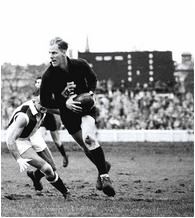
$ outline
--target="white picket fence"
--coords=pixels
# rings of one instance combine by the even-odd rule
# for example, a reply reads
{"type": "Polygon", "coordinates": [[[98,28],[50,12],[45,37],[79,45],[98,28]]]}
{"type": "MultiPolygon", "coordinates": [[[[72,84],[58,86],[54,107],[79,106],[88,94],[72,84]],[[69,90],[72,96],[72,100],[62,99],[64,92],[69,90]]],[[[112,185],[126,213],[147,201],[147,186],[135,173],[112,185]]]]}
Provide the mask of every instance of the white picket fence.
{"type": "MultiPolygon", "coordinates": [[[[194,131],[192,130],[98,130],[97,135],[99,141],[106,142],[157,142],[193,142],[194,140],[194,131]]],[[[66,142],[70,142],[74,141],[71,136],[70,136],[66,130],[60,130],[60,136],[62,141],[66,142]]],[[[1,141],[4,142],[5,140],[5,131],[1,129],[1,141]]],[[[45,139],[46,141],[50,141],[52,140],[50,135],[48,131],[46,132],[45,139]]]]}

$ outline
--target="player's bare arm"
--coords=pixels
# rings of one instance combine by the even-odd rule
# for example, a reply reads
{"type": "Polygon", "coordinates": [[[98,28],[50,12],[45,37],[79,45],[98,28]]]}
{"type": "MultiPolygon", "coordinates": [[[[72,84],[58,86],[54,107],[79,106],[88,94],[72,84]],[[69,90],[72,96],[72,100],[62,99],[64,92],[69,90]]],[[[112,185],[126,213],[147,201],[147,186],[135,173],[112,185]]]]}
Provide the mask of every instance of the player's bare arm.
{"type": "Polygon", "coordinates": [[[20,169],[21,172],[25,170],[30,165],[26,162],[30,161],[30,159],[25,159],[21,157],[18,150],[16,145],[16,141],[20,136],[23,130],[27,124],[27,121],[24,115],[23,114],[19,114],[16,119],[8,129],[7,132],[7,142],[8,148],[12,155],[16,160],[19,165],[20,169]]]}
{"type": "Polygon", "coordinates": [[[7,139],[8,147],[10,151],[16,160],[21,157],[19,153],[16,145],[16,141],[20,136],[23,130],[27,124],[27,121],[23,114],[19,114],[16,118],[15,122],[11,123],[13,124],[8,128],[7,133],[7,139]]]}

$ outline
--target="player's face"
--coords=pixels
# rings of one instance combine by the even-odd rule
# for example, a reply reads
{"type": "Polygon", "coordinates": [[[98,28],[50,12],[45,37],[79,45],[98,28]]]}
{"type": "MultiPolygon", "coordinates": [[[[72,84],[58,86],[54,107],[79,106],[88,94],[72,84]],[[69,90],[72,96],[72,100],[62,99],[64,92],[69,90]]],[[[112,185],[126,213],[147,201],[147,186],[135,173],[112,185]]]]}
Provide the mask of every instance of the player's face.
{"type": "Polygon", "coordinates": [[[41,83],[41,79],[37,79],[35,82],[35,86],[38,90],[40,87],[41,83]]]}
{"type": "Polygon", "coordinates": [[[59,49],[57,44],[53,44],[55,45],[51,45],[49,49],[50,59],[51,59],[51,63],[53,66],[54,67],[60,67],[64,66],[65,60],[66,55],[65,50],[63,51],[59,49]]]}

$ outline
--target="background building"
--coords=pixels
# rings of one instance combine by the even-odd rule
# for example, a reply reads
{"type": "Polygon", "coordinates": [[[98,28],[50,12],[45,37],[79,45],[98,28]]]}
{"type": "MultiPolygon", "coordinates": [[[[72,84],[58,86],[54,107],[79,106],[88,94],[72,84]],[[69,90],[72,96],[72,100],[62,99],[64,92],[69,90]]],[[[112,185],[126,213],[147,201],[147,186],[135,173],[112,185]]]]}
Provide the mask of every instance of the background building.
{"type": "Polygon", "coordinates": [[[194,61],[191,53],[185,52],[181,54],[181,63],[177,63],[175,69],[175,75],[177,82],[179,85],[179,89],[178,91],[182,94],[188,91],[192,93],[194,92],[194,61]]]}

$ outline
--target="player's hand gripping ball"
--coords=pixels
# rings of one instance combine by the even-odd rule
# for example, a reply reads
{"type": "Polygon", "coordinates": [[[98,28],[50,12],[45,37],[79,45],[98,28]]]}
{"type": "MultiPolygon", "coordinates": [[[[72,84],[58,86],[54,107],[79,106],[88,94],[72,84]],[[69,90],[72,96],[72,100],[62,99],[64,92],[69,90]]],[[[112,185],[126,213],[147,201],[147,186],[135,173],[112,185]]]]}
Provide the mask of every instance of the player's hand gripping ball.
{"type": "Polygon", "coordinates": [[[85,114],[89,113],[94,106],[95,106],[95,102],[93,96],[89,93],[84,93],[77,95],[74,99],[74,101],[78,101],[81,102],[82,112],[84,114],[85,114]]]}

